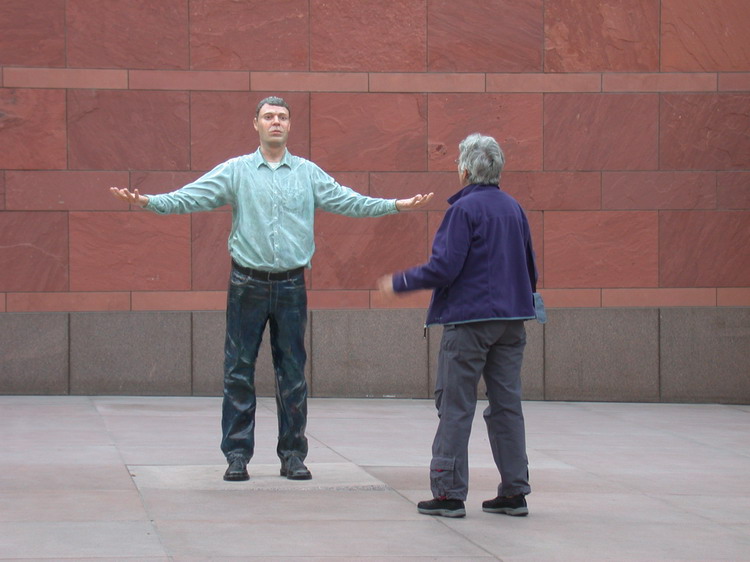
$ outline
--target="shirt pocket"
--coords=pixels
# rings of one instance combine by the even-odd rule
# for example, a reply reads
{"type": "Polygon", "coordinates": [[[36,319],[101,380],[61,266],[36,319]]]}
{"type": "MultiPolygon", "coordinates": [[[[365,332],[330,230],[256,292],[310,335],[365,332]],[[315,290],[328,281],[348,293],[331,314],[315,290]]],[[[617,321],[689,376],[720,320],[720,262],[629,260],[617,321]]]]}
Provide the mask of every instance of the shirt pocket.
{"type": "Polygon", "coordinates": [[[308,184],[299,178],[294,176],[290,176],[282,182],[281,194],[282,192],[282,201],[285,208],[294,211],[300,211],[306,207],[307,200],[310,196],[310,190],[308,184]]]}

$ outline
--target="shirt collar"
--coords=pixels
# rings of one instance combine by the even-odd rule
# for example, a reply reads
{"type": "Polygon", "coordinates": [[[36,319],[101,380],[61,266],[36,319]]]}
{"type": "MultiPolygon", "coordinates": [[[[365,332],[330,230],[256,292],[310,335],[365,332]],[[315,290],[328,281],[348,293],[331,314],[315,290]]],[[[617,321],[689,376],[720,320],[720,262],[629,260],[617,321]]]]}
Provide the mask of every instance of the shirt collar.
{"type": "MultiPolygon", "coordinates": [[[[263,165],[270,168],[269,164],[265,160],[260,150],[260,146],[254,153],[256,164],[256,169],[263,165]]],[[[285,149],[284,155],[279,163],[279,166],[285,165],[290,168],[292,168],[292,156],[288,149],[285,149]]]]}

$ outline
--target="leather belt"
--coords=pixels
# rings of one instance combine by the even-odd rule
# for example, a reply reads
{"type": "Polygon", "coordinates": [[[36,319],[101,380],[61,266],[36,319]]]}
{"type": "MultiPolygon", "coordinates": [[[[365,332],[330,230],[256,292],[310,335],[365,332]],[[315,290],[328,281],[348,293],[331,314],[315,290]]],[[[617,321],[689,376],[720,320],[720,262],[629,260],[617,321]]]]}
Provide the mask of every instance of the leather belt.
{"type": "Polygon", "coordinates": [[[238,271],[254,279],[264,281],[277,281],[288,280],[296,277],[304,273],[304,267],[301,267],[291,270],[279,272],[271,272],[253,269],[242,266],[232,260],[233,267],[238,271]]]}

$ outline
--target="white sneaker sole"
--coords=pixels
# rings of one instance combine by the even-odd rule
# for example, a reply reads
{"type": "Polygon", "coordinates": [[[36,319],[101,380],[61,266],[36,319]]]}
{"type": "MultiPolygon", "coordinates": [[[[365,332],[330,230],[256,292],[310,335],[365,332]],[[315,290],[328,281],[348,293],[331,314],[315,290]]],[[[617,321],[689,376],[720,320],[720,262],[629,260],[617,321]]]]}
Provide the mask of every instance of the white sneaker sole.
{"type": "Polygon", "coordinates": [[[527,507],[522,507],[518,508],[483,508],[483,512],[502,514],[506,514],[512,516],[524,516],[528,515],[529,511],[527,507]]]}

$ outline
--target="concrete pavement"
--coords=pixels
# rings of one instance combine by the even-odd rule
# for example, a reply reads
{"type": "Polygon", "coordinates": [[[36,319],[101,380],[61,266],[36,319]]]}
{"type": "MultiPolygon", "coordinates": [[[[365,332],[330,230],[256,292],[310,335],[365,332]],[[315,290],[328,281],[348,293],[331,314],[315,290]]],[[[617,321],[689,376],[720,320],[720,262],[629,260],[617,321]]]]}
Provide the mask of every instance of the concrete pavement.
{"type": "Polygon", "coordinates": [[[7,560],[390,560],[750,560],[750,406],[714,405],[524,402],[533,493],[528,497],[530,516],[518,518],[481,512],[481,501],[493,497],[498,483],[481,416],[482,403],[478,406],[470,449],[471,477],[466,519],[450,519],[417,514],[415,502],[429,498],[428,468],[436,415],[430,400],[310,399],[308,464],[314,480],[295,482],[279,477],[275,448],[276,423],[274,399],[259,400],[256,455],[249,465],[250,482],[226,483],[221,477],[226,466],[219,449],[220,398],[164,397],[0,396],[0,559],[7,560]]]}

